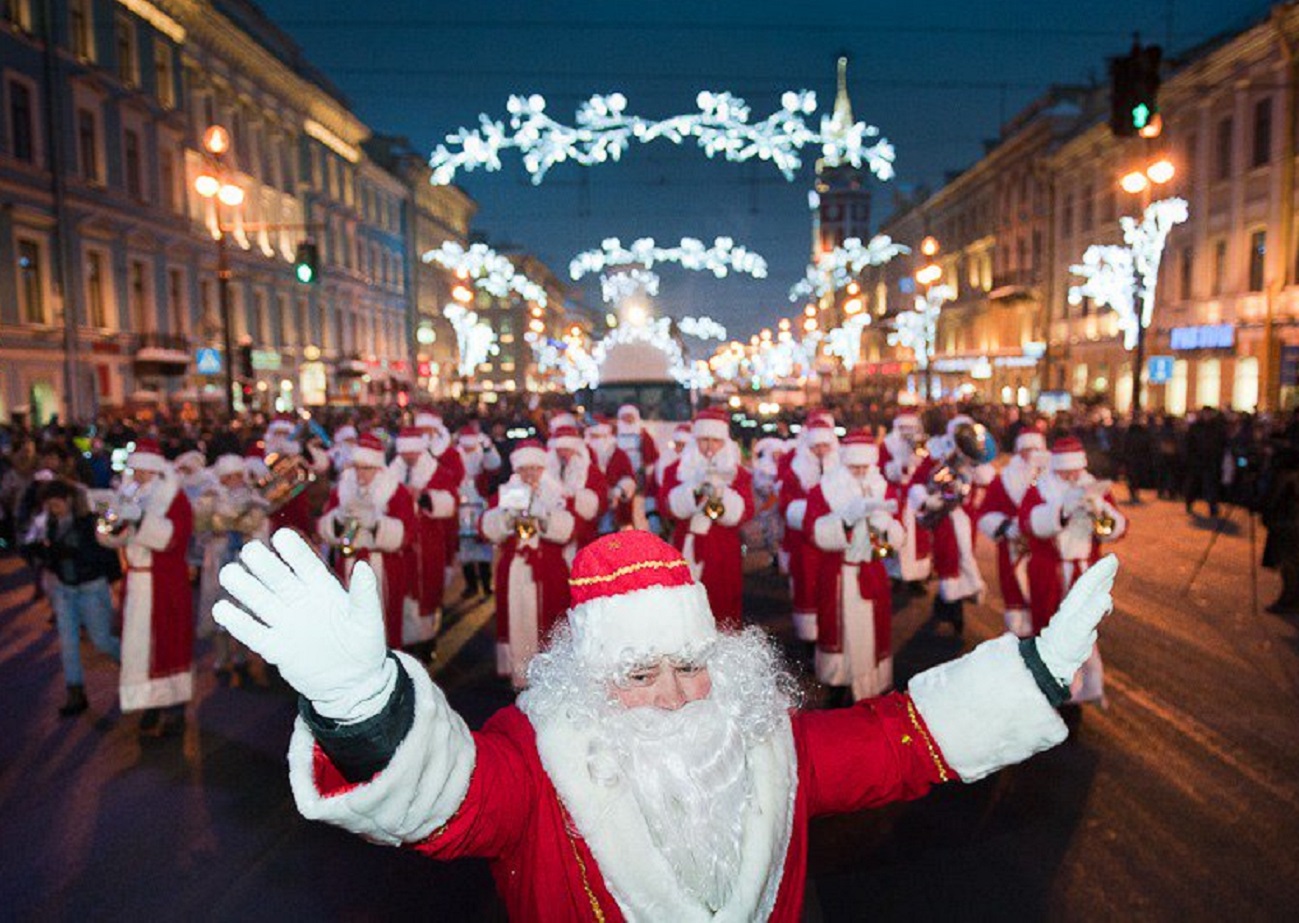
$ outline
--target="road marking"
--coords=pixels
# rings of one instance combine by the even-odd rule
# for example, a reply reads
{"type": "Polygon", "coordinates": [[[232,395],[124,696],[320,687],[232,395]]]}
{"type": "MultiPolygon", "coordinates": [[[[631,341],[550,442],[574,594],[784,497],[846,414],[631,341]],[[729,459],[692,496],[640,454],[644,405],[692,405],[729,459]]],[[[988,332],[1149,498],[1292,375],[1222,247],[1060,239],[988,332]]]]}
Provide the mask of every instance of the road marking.
{"type": "Polygon", "coordinates": [[[1299,796],[1292,789],[1279,785],[1258,770],[1234,756],[1229,747],[1221,743],[1217,734],[1189,715],[1163,703],[1137,688],[1130,678],[1123,672],[1107,666],[1105,670],[1106,685],[1121,693],[1136,705],[1171,726],[1188,740],[1194,743],[1275,798],[1295,808],[1299,808],[1299,796]]]}
{"type": "Polygon", "coordinates": [[[464,646],[490,621],[494,614],[494,606],[491,599],[481,601],[462,615],[438,640],[437,660],[432,669],[432,674],[436,676],[455,659],[464,646]]]}

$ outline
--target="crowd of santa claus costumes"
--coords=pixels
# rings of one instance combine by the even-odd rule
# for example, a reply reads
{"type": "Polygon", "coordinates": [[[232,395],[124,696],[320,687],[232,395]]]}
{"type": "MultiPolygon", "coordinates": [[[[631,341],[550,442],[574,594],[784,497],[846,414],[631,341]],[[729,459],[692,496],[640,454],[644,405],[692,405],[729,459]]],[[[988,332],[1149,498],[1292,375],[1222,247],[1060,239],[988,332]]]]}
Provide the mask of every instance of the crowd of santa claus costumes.
{"type": "MultiPolygon", "coordinates": [[[[1007,630],[1023,638],[1038,635],[1074,581],[1127,531],[1107,481],[1091,475],[1079,440],[1026,422],[1015,430],[1008,460],[993,466],[985,427],[964,413],[936,420],[903,409],[885,423],[854,429],[828,409],[810,411],[785,439],[778,430],[744,444],[729,409],[704,407],[690,421],[658,426],[627,405],[610,418],[593,418],[566,408],[532,416],[517,429],[491,417],[445,417],[432,407],[410,408],[397,417],[333,417],[330,427],[305,414],[281,414],[254,428],[248,420],[201,443],[167,449],[148,437],[135,441],[120,477],[90,498],[119,521],[98,540],[120,553],[123,575],[116,585],[121,631],[121,709],[140,713],[142,733],[167,736],[184,729],[184,707],[194,693],[196,639],[217,684],[236,687],[265,682],[274,675],[214,623],[211,609],[223,595],[216,577],[248,544],[289,526],[308,538],[346,586],[360,561],[375,575],[383,605],[386,644],[432,663],[448,610],[488,602],[494,609],[497,674],[516,688],[524,687],[528,664],[569,610],[569,571],[577,553],[601,535],[628,530],[655,531],[680,551],[722,629],[742,628],[745,567],[766,554],[788,585],[793,650],[837,701],[873,697],[892,688],[892,612],[913,593],[932,593],[931,631],[963,632],[965,604],[991,594],[1000,600],[1007,630]],[[974,551],[978,540],[995,544],[995,571],[981,575],[974,551]]],[[[1074,691],[1076,701],[1103,700],[1102,660],[1095,650],[1074,691]]]]}

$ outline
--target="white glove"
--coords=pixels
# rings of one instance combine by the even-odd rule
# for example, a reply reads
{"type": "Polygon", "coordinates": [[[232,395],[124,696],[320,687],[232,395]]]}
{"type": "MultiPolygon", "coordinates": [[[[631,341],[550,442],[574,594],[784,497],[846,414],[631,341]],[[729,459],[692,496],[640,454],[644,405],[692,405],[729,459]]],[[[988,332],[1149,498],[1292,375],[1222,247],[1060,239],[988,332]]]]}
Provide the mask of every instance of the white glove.
{"type": "Polygon", "coordinates": [[[372,506],[367,505],[357,509],[356,518],[362,529],[374,531],[378,523],[378,516],[372,506]]]}
{"type": "Polygon", "coordinates": [[[378,714],[387,702],[397,681],[397,664],[387,656],[381,600],[373,570],[363,561],[353,567],[350,590],[346,590],[306,542],[293,529],[280,529],[272,538],[278,557],[261,541],[243,546],[239,562],[228,564],[220,571],[220,583],[248,612],[223,599],[215,604],[212,615],[221,626],[269,662],[278,666],[286,681],[312,702],[320,716],[351,724],[378,714]]]}
{"type": "Polygon", "coordinates": [[[844,521],[850,525],[857,523],[866,517],[868,510],[867,499],[863,496],[855,496],[850,499],[844,508],[843,517],[844,521]]]}
{"type": "Polygon", "coordinates": [[[1080,667],[1089,656],[1096,641],[1098,624],[1112,609],[1111,591],[1118,566],[1117,556],[1110,554],[1101,559],[1078,578],[1050,622],[1037,638],[1037,652],[1050,673],[1064,685],[1069,685],[1080,667]]]}

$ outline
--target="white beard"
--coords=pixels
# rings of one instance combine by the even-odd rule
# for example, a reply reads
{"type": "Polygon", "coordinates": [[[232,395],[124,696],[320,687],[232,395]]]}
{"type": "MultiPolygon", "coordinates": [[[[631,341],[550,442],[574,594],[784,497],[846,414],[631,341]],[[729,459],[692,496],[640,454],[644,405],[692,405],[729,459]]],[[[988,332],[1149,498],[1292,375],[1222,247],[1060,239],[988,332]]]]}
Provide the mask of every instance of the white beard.
{"type": "Polygon", "coordinates": [[[726,904],[735,885],[740,867],[744,817],[753,792],[744,739],[734,718],[711,696],[671,712],[651,707],[611,711],[602,718],[601,748],[590,755],[592,773],[621,779],[631,791],[645,819],[652,841],[671,866],[681,887],[713,912],[726,904]]]}

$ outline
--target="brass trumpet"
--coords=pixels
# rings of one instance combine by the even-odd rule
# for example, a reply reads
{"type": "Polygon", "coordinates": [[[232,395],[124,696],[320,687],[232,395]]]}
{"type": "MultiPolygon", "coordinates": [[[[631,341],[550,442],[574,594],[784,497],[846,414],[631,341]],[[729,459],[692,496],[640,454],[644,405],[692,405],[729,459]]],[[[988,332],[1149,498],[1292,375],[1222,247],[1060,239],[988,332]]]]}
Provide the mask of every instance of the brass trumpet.
{"type": "Polygon", "coordinates": [[[1093,534],[1096,539],[1105,539],[1112,536],[1116,527],[1116,518],[1103,508],[1091,514],[1093,534]]]}
{"type": "Polygon", "coordinates": [[[722,491],[716,484],[710,481],[705,481],[701,488],[705,499],[701,512],[711,521],[716,521],[724,515],[725,509],[722,491]]]}
{"type": "Polygon", "coordinates": [[[96,524],[96,533],[101,536],[108,537],[120,536],[129,527],[138,521],[128,517],[115,507],[110,506],[99,514],[96,524]]]}
{"type": "Polygon", "coordinates": [[[884,533],[868,526],[872,559],[882,561],[894,555],[895,550],[884,533]]]}
{"type": "Polygon", "coordinates": [[[529,514],[517,516],[514,522],[514,528],[516,536],[520,540],[527,540],[537,535],[540,529],[539,518],[529,514]]]}

